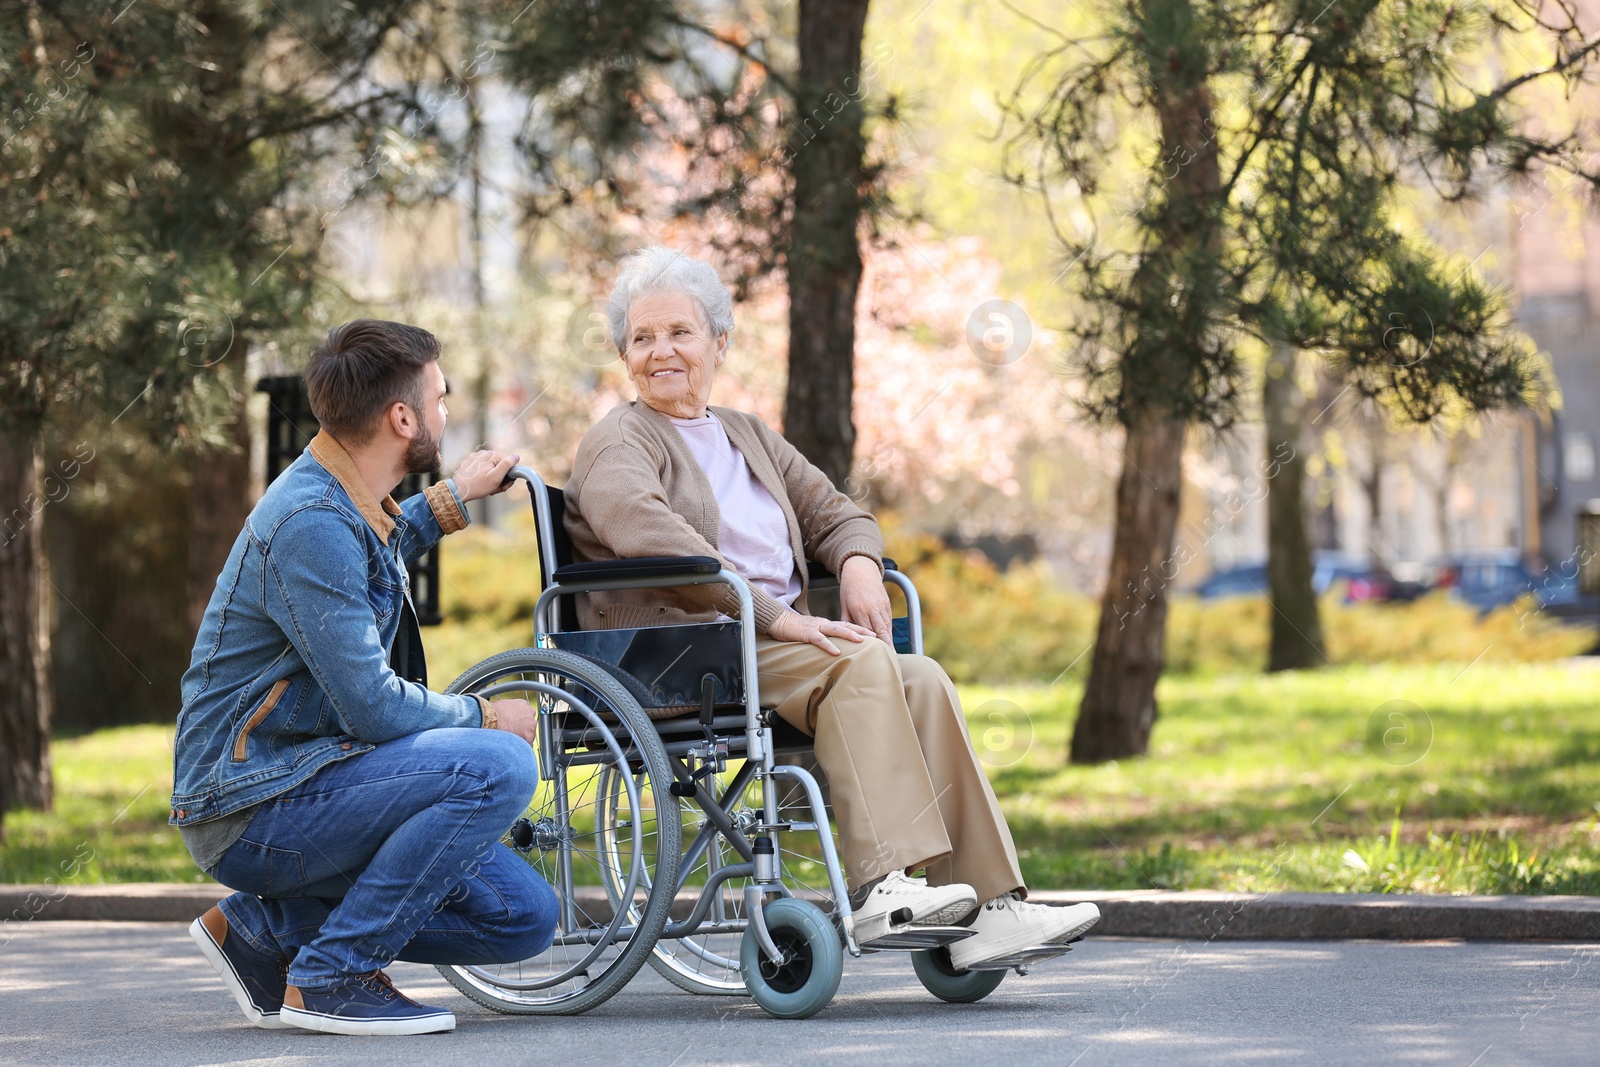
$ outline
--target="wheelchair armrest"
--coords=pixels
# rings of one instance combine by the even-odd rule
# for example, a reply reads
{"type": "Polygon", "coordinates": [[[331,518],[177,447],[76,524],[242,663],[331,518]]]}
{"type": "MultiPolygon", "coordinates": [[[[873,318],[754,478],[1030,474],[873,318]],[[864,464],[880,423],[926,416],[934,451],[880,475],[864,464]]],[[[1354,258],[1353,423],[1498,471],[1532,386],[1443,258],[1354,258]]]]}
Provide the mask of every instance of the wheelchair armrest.
{"type": "MultiPolygon", "coordinates": [[[[814,560],[807,560],[808,579],[813,583],[822,582],[837,582],[836,576],[823,565],[814,560]]],[[[885,573],[898,570],[894,560],[884,556],[882,562],[885,573]]]]}
{"type": "Polygon", "coordinates": [[[715,557],[689,556],[685,557],[648,557],[568,564],[555,571],[553,579],[556,584],[573,583],[595,580],[626,580],[717,575],[721,569],[721,563],[715,557]]]}

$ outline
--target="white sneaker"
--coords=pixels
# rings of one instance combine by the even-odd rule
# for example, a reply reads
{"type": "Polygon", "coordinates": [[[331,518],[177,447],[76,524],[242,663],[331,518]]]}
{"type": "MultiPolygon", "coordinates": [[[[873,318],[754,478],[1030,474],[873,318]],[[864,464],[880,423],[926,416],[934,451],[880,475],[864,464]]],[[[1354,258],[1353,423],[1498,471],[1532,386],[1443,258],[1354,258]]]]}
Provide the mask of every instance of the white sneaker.
{"type": "Polygon", "coordinates": [[[886,875],[870,892],[861,906],[854,911],[854,935],[858,944],[865,944],[889,933],[891,929],[907,925],[937,926],[951,924],[971,913],[977,905],[976,893],[971,886],[960,883],[931,888],[923,878],[913,878],[896,869],[886,875]]]}
{"type": "Polygon", "coordinates": [[[1088,902],[1062,907],[1026,903],[1009,891],[984,904],[970,926],[977,934],[950,945],[951,962],[958,969],[1013,955],[1031,947],[1043,945],[1065,945],[1093,926],[1101,917],[1097,905],[1088,902]]]}

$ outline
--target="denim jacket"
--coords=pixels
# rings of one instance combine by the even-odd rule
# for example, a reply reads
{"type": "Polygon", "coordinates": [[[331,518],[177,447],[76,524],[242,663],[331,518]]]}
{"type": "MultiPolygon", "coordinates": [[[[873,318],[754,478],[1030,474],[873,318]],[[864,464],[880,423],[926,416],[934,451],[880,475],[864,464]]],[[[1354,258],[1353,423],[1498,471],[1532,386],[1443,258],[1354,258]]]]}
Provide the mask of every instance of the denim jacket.
{"type": "Polygon", "coordinates": [[[333,437],[320,432],[305,452],[273,482],[248,517],[219,578],[199,630],[190,666],[184,675],[175,742],[171,824],[183,826],[219,818],[292,789],[331,762],[370,751],[377,743],[433,728],[482,726],[482,706],[475,697],[438,694],[396,675],[388,659],[410,590],[405,563],[425,552],[445,534],[463,528],[468,520],[452,482],[442,482],[398,505],[391,497],[375,501],[349,455],[333,437]]]}

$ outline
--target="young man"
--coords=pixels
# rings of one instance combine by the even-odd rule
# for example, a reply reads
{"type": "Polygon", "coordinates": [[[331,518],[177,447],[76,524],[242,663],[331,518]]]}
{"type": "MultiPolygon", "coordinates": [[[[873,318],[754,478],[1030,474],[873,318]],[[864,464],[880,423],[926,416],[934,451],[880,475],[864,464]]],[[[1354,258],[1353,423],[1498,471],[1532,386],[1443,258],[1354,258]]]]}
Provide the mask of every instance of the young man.
{"type": "Polygon", "coordinates": [[[194,922],[190,932],[251,1023],[264,1028],[294,1027],[348,1034],[412,1034],[454,1029],[451,1012],[418,1004],[396,991],[380,969],[393,960],[461,964],[517,961],[542,953],[553,937],[557,902],[549,885],[499,839],[530,802],[537,778],[531,747],[537,717],[527,702],[430,693],[401,651],[418,647],[405,564],[468,522],[464,503],[498,492],[516,457],[481,450],[465,458],[453,477],[397,505],[389,494],[408,473],[437,469],[446,416],[438,340],[424,330],[396,323],[361,319],[333,329],[304,372],[310,404],[322,428],[305,453],[273,482],[248,518],[212,594],[182,686],[171,815],[199,867],[236,892],[194,922]]]}

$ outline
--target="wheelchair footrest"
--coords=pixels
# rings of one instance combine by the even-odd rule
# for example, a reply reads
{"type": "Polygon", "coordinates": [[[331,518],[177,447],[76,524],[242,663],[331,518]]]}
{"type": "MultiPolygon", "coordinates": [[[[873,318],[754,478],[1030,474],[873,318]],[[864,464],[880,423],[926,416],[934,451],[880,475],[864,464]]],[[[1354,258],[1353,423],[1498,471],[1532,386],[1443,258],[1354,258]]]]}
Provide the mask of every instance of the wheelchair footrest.
{"type": "Polygon", "coordinates": [[[945,946],[975,935],[976,931],[966,927],[954,926],[930,926],[908,925],[895,928],[869,942],[863,942],[858,946],[864,951],[876,951],[893,950],[908,951],[927,950],[945,946]]]}
{"type": "Polygon", "coordinates": [[[969,965],[966,969],[973,971],[1000,971],[1020,968],[1025,969],[1033,964],[1057,957],[1071,951],[1071,944],[1043,944],[1022,949],[1013,953],[969,965]]]}

